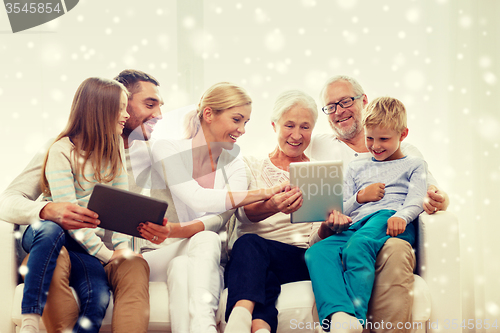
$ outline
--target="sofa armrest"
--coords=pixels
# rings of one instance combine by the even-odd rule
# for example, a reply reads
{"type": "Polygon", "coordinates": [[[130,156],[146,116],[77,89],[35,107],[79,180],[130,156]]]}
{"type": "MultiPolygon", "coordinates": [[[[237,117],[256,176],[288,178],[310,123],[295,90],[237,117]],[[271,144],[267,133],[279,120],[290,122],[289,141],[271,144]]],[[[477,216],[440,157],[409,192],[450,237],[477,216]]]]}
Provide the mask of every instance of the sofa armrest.
{"type": "Polygon", "coordinates": [[[13,323],[11,319],[12,305],[15,288],[17,284],[17,261],[15,251],[15,244],[16,240],[14,236],[14,224],[3,221],[0,220],[0,237],[1,261],[2,261],[0,273],[0,299],[2,300],[0,306],[0,332],[13,332],[13,323]]]}
{"type": "MultiPolygon", "coordinates": [[[[458,219],[452,212],[438,212],[432,215],[424,213],[420,215],[418,222],[417,263],[417,272],[426,282],[429,288],[432,300],[431,314],[428,332],[442,330],[447,322],[451,327],[451,321],[456,320],[460,325],[462,320],[461,287],[460,236],[458,219]]],[[[446,332],[461,332],[460,327],[455,330],[448,328],[446,332]]]]}

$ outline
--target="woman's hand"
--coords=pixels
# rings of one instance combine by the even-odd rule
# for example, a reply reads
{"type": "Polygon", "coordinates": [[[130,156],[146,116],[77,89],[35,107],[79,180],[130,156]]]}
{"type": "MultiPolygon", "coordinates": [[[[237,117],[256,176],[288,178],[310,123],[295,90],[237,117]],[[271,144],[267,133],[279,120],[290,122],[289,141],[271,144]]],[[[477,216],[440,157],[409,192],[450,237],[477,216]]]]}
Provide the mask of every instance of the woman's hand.
{"type": "Polygon", "coordinates": [[[284,181],[286,182],[283,182],[270,188],[264,189],[265,190],[267,195],[267,199],[268,199],[275,195],[279,193],[285,192],[289,190],[290,190],[290,185],[289,181],[284,181]]]}
{"type": "Polygon", "coordinates": [[[285,214],[289,214],[298,210],[301,206],[303,202],[302,193],[298,187],[293,187],[295,188],[288,189],[284,192],[279,193],[274,195],[264,203],[273,211],[276,212],[281,212],[285,214]]]}
{"type": "Polygon", "coordinates": [[[141,223],[137,229],[143,238],[150,241],[155,244],[160,244],[166,240],[170,236],[171,228],[166,218],[164,218],[161,226],[151,222],[141,223]]]}
{"type": "Polygon", "coordinates": [[[374,183],[360,190],[357,195],[357,202],[361,204],[363,203],[379,201],[380,200],[384,197],[385,193],[385,184],[381,183],[374,183]]]}
{"type": "Polygon", "coordinates": [[[324,222],[322,223],[332,231],[335,233],[340,233],[346,230],[350,227],[352,220],[350,217],[343,214],[335,210],[329,214],[328,219],[324,222]]]}

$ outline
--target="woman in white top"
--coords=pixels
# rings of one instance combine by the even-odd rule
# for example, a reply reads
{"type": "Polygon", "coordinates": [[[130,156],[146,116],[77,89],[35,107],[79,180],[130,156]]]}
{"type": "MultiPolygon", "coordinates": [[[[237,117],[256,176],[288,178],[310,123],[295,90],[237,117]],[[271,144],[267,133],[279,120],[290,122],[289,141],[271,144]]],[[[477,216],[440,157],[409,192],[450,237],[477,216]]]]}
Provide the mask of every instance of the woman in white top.
{"type": "Polygon", "coordinates": [[[152,153],[155,161],[153,174],[160,175],[164,184],[170,189],[177,214],[177,221],[171,221],[163,227],[148,223],[140,227],[140,231],[144,238],[158,245],[155,250],[143,254],[150,267],[150,281],[166,281],[169,290],[170,312],[173,332],[207,333],[216,331],[215,317],[222,281],[220,268],[221,240],[217,233],[225,228],[225,224],[235,208],[269,198],[283,190],[287,184],[282,184],[261,190],[247,190],[248,186],[244,163],[238,156],[238,147],[234,145],[238,138],[245,133],[245,125],[249,120],[251,112],[251,100],[245,90],[233,84],[222,82],[212,86],[203,95],[196,111],[190,115],[188,122],[188,139],[176,141],[160,141],[154,144],[152,153]]]}
{"type": "MultiPolygon", "coordinates": [[[[320,223],[309,223],[291,224],[289,214],[299,208],[302,203],[302,196],[297,188],[275,195],[271,199],[248,205],[237,210],[238,221],[236,228],[237,238],[232,249],[230,260],[226,266],[225,279],[228,295],[226,314],[228,322],[224,333],[245,332],[266,333],[277,331],[277,311],[275,307],[276,300],[279,295],[281,284],[309,279],[309,275],[304,259],[304,254],[309,245],[314,243],[320,223]]],[[[270,187],[289,180],[288,166],[292,162],[310,161],[304,152],[309,144],[317,116],[317,108],[313,98],[302,92],[293,90],[282,93],[275,103],[271,119],[273,128],[277,134],[278,143],[276,149],[265,159],[248,158],[246,162],[251,176],[250,188],[270,187]]]]}

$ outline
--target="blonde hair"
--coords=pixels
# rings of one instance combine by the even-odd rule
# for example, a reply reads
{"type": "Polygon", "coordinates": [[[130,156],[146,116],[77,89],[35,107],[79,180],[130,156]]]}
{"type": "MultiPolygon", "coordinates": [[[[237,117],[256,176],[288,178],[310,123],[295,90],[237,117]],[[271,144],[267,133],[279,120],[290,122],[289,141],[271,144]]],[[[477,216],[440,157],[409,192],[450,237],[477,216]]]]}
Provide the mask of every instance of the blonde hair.
{"type": "Polygon", "coordinates": [[[252,101],[246,90],[239,86],[228,82],[221,82],[213,85],[205,91],[200,100],[197,109],[190,112],[186,117],[185,125],[186,137],[189,139],[194,137],[198,132],[201,126],[201,122],[203,121],[203,110],[209,106],[214,114],[218,115],[231,108],[252,104],[252,101]]]}
{"type": "MultiPolygon", "coordinates": [[[[92,77],[82,82],[75,93],[68,122],[65,129],[57,136],[55,143],[64,137],[72,138],[75,145],[74,152],[74,161],[77,166],[76,173],[82,175],[84,180],[88,180],[84,174],[84,166],[90,160],[94,171],[94,179],[99,182],[110,182],[122,172],[123,166],[120,151],[121,137],[117,132],[117,127],[122,91],[129,95],[124,85],[114,80],[92,77]]],[[[42,167],[41,187],[44,194],[50,195],[50,190],[45,173],[48,156],[47,152],[42,167]]],[[[80,180],[75,177],[80,185],[80,180]]]]}
{"type": "Polygon", "coordinates": [[[271,115],[271,122],[278,122],[284,114],[295,106],[299,105],[305,107],[310,112],[313,119],[313,124],[311,124],[314,128],[318,115],[317,106],[313,98],[309,95],[299,90],[289,90],[280,94],[275,101],[271,115]]]}
{"type": "Polygon", "coordinates": [[[373,127],[378,126],[390,129],[400,133],[407,127],[407,119],[405,106],[402,102],[394,98],[388,97],[379,97],[370,102],[365,108],[362,121],[362,125],[368,127],[373,127]]]}

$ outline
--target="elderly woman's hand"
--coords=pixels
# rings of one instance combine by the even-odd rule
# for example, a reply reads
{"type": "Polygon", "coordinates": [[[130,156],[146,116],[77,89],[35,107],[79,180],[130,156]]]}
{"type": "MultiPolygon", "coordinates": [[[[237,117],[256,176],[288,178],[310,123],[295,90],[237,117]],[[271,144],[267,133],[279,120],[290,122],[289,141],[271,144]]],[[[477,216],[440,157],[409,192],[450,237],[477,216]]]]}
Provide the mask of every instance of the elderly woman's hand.
{"type": "Polygon", "coordinates": [[[351,218],[335,210],[329,214],[328,219],[324,222],[323,222],[329,229],[335,233],[339,233],[346,230],[350,227],[352,220],[351,218]]]}
{"type": "Polygon", "coordinates": [[[303,202],[302,193],[298,187],[294,187],[284,192],[276,194],[269,199],[268,199],[266,203],[273,211],[277,212],[281,212],[285,214],[289,214],[298,210],[301,206],[303,202]]]}

